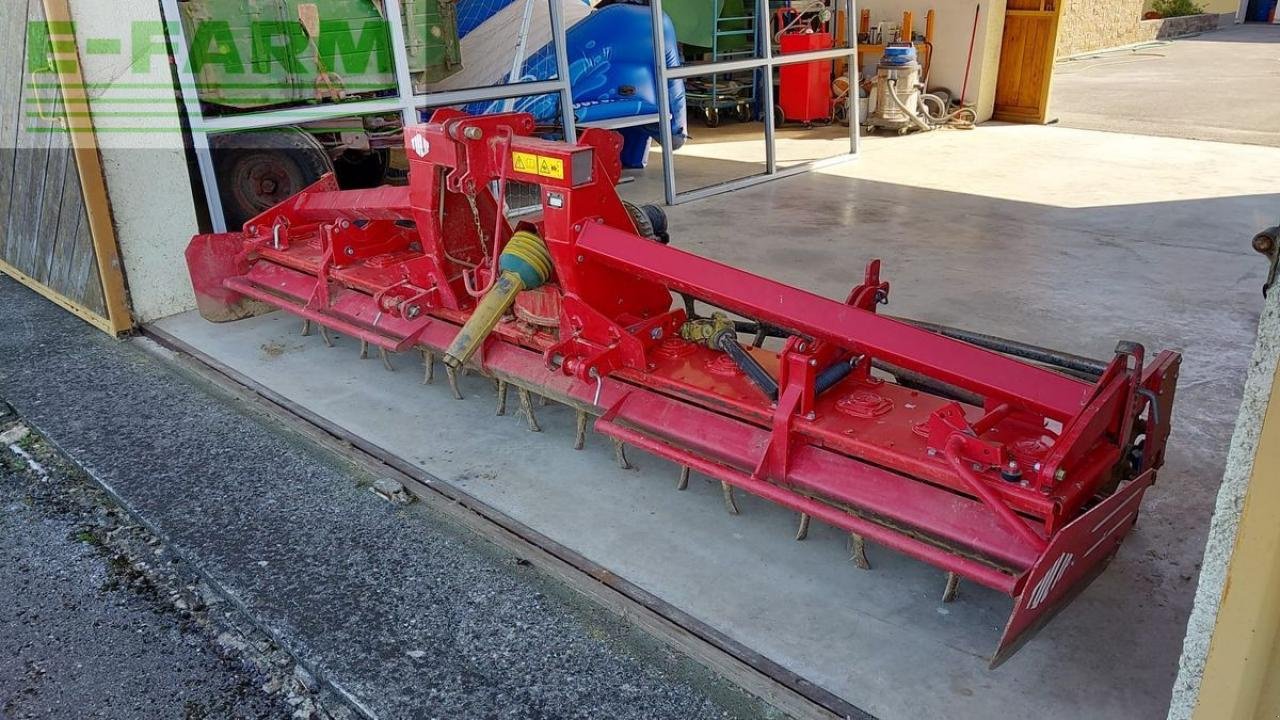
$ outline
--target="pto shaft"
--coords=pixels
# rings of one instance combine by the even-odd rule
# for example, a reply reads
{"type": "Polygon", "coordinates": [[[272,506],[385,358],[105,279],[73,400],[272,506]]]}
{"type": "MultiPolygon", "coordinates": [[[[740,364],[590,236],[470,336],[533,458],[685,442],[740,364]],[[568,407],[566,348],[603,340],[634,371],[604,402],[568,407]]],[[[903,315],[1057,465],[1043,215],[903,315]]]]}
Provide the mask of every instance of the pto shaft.
{"type": "Polygon", "coordinates": [[[519,231],[512,236],[499,259],[499,276],[492,287],[477,305],[471,316],[445,352],[443,360],[448,367],[456,369],[466,363],[479,348],[514,302],[520,291],[539,287],[547,281],[552,270],[551,258],[542,239],[530,231],[519,231]]]}

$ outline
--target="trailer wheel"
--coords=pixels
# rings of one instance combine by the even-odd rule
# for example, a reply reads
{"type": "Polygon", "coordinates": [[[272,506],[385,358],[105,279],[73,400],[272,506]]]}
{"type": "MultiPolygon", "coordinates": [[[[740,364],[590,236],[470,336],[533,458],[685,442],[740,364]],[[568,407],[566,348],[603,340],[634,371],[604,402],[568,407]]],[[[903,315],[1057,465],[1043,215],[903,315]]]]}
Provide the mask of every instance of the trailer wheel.
{"type": "Polygon", "coordinates": [[[229,228],[239,228],[252,218],[292,196],[334,170],[333,164],[323,145],[310,134],[296,127],[286,127],[210,136],[211,149],[225,218],[229,228]]]}

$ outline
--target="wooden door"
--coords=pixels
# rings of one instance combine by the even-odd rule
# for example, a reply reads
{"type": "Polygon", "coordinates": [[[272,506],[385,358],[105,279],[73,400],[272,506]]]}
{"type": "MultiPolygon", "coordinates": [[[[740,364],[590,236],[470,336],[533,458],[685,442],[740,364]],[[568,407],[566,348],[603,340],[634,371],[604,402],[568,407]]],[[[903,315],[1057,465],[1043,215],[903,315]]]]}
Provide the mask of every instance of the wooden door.
{"type": "Polygon", "coordinates": [[[98,152],[66,0],[3,0],[6,7],[0,13],[0,92],[0,270],[108,333],[120,333],[132,326],[98,152]]]}
{"type": "Polygon", "coordinates": [[[1003,121],[1040,124],[1046,122],[1061,9],[1065,0],[1007,0],[994,106],[994,118],[1003,121]]]}

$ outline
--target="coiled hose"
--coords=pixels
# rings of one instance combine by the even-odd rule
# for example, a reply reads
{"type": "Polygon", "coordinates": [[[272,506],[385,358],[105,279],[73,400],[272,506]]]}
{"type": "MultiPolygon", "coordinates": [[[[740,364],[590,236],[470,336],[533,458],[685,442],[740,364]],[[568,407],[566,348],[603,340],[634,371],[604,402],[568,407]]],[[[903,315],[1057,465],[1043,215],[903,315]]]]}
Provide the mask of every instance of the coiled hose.
{"type": "Polygon", "coordinates": [[[898,95],[896,89],[896,80],[887,80],[888,96],[897,108],[906,115],[920,130],[929,131],[941,126],[947,125],[961,127],[972,127],[976,119],[976,113],[970,108],[962,108],[947,114],[945,104],[940,97],[927,93],[921,93],[918,102],[919,108],[915,110],[909,108],[898,95]],[[938,110],[936,113],[930,111],[929,104],[935,105],[938,110]]]}

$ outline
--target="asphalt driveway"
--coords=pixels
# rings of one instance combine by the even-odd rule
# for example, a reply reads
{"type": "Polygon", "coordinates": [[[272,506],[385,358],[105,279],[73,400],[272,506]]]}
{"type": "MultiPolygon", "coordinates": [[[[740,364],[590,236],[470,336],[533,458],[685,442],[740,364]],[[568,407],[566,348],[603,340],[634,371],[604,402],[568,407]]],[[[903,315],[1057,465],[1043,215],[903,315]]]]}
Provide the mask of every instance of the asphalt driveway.
{"type": "Polygon", "coordinates": [[[1066,127],[1265,145],[1280,146],[1280,25],[1242,24],[1184,39],[1156,42],[1129,50],[1105,52],[1078,59],[1059,62],[1055,67],[1050,114],[1066,127]]]}

